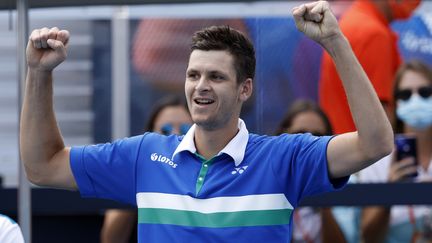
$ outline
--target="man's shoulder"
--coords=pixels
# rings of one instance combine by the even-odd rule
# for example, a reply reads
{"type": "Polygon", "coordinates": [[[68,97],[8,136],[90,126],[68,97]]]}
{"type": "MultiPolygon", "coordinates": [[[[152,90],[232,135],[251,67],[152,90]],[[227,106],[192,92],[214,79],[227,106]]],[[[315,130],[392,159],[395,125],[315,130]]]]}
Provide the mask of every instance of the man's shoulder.
{"type": "Polygon", "coordinates": [[[171,142],[178,143],[182,141],[184,137],[184,135],[163,135],[158,133],[152,132],[147,132],[143,134],[136,137],[148,142],[171,142]]]}
{"type": "Polygon", "coordinates": [[[269,136],[271,135],[260,135],[252,133],[249,133],[248,148],[250,148],[254,146],[262,147],[266,145],[273,145],[277,146],[278,144],[286,146],[287,145],[294,145],[300,142],[307,135],[301,134],[294,134],[282,133],[284,134],[269,136]]]}
{"type": "Polygon", "coordinates": [[[117,148],[121,148],[122,151],[126,151],[133,150],[140,148],[150,148],[155,146],[162,147],[176,147],[180,143],[183,138],[183,136],[172,135],[168,136],[162,135],[157,133],[147,132],[146,133],[139,135],[124,138],[115,140],[110,143],[102,143],[89,145],[77,146],[72,147],[72,150],[77,151],[85,151],[110,153],[117,148]]]}
{"type": "Polygon", "coordinates": [[[280,136],[262,135],[253,133],[249,133],[249,135],[248,144],[253,145],[251,144],[266,143],[271,143],[275,141],[280,136]]]}

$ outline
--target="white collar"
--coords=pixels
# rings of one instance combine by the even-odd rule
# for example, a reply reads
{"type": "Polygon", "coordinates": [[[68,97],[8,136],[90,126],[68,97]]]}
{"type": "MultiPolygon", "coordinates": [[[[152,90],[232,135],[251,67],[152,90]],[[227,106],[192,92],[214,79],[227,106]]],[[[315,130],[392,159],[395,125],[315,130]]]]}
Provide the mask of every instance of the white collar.
{"type": "MultiPolygon", "coordinates": [[[[238,125],[239,131],[236,135],[217,155],[224,153],[230,156],[234,161],[236,166],[239,166],[243,160],[247,144],[248,143],[249,133],[243,120],[239,118],[238,125]]],[[[196,153],[196,147],[194,141],[194,135],[196,127],[195,123],[188,131],[185,135],[173,154],[172,159],[179,153],[183,151],[189,151],[192,153],[196,153]]]]}

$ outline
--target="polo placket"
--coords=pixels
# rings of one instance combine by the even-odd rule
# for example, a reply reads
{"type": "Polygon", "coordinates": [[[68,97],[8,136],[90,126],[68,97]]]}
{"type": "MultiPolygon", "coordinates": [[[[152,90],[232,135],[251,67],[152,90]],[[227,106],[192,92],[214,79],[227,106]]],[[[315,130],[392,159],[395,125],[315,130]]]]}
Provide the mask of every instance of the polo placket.
{"type": "Polygon", "coordinates": [[[203,185],[208,171],[213,162],[216,158],[217,156],[214,157],[208,160],[207,160],[202,156],[197,153],[194,154],[199,158],[199,159],[201,162],[201,168],[198,177],[196,181],[196,196],[198,195],[203,185]]]}

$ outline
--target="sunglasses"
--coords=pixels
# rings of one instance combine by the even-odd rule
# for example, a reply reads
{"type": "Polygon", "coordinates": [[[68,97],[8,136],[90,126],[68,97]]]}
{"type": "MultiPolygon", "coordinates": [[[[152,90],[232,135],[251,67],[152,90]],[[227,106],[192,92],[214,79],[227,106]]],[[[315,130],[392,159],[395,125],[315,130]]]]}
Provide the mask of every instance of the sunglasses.
{"type": "MultiPolygon", "coordinates": [[[[401,100],[406,101],[410,99],[413,93],[413,90],[409,89],[402,89],[396,91],[395,96],[396,100],[401,100]]],[[[421,97],[426,98],[430,97],[432,94],[432,87],[430,86],[423,86],[425,87],[420,87],[417,91],[417,92],[421,97]]]]}
{"type": "MultiPolygon", "coordinates": [[[[161,129],[161,133],[164,135],[172,135],[174,130],[174,128],[173,124],[169,123],[162,125],[161,129]]],[[[191,125],[187,123],[182,123],[184,124],[180,124],[179,129],[180,134],[178,135],[185,135],[189,129],[190,129],[191,125]]]]}

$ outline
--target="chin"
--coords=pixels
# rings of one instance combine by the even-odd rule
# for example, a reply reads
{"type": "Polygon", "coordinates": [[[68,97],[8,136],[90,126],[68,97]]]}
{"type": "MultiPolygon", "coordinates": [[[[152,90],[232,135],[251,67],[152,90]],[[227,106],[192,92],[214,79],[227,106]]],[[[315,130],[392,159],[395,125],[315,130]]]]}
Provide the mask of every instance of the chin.
{"type": "Polygon", "coordinates": [[[217,124],[209,119],[193,119],[194,123],[201,128],[202,128],[209,131],[216,130],[218,128],[217,124]]]}
{"type": "Polygon", "coordinates": [[[202,124],[206,124],[208,121],[208,119],[201,116],[192,116],[192,119],[194,123],[201,126],[202,124]]]}

